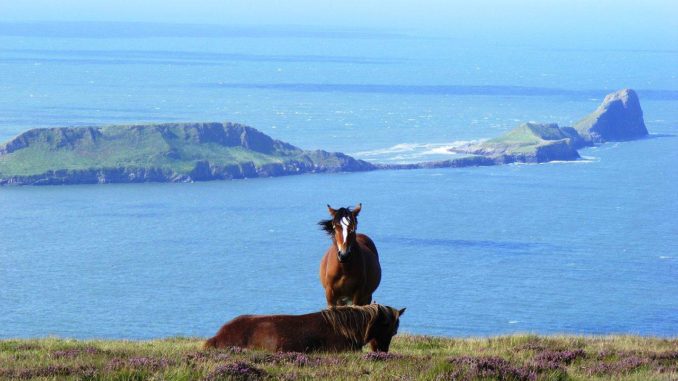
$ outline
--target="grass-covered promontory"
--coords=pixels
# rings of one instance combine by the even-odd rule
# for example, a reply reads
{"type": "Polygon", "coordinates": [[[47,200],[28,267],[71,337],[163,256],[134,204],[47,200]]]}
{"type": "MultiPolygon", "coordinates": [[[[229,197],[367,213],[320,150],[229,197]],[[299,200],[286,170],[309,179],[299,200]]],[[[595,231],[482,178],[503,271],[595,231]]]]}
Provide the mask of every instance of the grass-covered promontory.
{"type": "Polygon", "coordinates": [[[521,335],[476,339],[460,339],[406,335],[394,337],[390,353],[271,353],[233,348],[222,350],[201,350],[202,340],[180,338],[148,341],[74,340],[52,338],[0,340],[0,379],[7,380],[281,380],[313,380],[318,379],[341,380],[355,379],[376,380],[674,380],[678,378],[678,339],[666,339],[631,336],[604,336],[598,337],[521,335]]]}
{"type": "Polygon", "coordinates": [[[468,143],[451,149],[456,152],[482,156],[497,164],[520,162],[527,163],[541,163],[545,162],[575,160],[579,158],[578,149],[598,143],[638,139],[648,135],[638,97],[633,89],[623,89],[606,96],[599,107],[572,127],[560,127],[554,123],[525,123],[498,137],[482,141],[468,143]]]}
{"type": "Polygon", "coordinates": [[[168,181],[174,182],[283,175],[309,172],[348,171],[373,169],[370,164],[342,154],[323,151],[306,151],[287,143],[272,138],[251,127],[229,123],[178,123],[144,125],[68,128],[32,129],[0,146],[0,184],[45,184],[168,181]]]}
{"type": "Polygon", "coordinates": [[[478,143],[472,143],[454,149],[461,152],[489,157],[499,163],[526,162],[547,162],[557,160],[574,160],[580,157],[577,151],[578,147],[582,146],[582,140],[573,128],[569,127],[560,128],[557,124],[525,123],[501,136],[478,143]]]}

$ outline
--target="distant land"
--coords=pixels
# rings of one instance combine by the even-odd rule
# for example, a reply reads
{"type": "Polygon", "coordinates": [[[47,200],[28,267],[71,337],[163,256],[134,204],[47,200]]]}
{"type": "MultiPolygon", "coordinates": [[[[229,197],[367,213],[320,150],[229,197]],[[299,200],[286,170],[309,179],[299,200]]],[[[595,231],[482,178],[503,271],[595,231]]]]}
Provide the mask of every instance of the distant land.
{"type": "Polygon", "coordinates": [[[465,153],[482,156],[491,159],[497,164],[520,162],[525,163],[540,163],[554,161],[565,161],[579,159],[578,149],[598,143],[603,143],[611,141],[624,141],[637,139],[648,135],[638,97],[634,90],[624,89],[607,95],[601,105],[593,112],[578,122],[572,127],[560,127],[556,124],[530,123],[523,124],[499,137],[480,142],[476,142],[453,148],[454,152],[465,153]]]}
{"type": "Polygon", "coordinates": [[[319,150],[309,151],[272,138],[251,127],[230,123],[177,123],[121,126],[47,128],[28,130],[0,146],[0,185],[41,185],[154,182],[185,182],[278,176],[308,173],[369,171],[374,170],[483,166],[513,163],[538,163],[579,159],[578,149],[600,143],[638,139],[648,134],[637,94],[632,89],[624,89],[608,95],[596,110],[571,127],[560,127],[556,124],[525,123],[497,138],[469,143],[451,149],[450,151],[467,155],[449,160],[404,164],[378,164],[356,159],[342,153],[319,150]]]}

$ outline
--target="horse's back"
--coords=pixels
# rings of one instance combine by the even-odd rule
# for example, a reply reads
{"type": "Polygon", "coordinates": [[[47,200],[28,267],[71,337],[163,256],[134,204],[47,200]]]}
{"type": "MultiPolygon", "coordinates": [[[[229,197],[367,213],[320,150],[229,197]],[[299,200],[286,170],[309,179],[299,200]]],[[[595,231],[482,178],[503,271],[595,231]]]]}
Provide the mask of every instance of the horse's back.
{"type": "Polygon", "coordinates": [[[204,348],[214,348],[236,346],[245,348],[260,349],[271,351],[307,351],[316,346],[313,338],[306,337],[311,332],[325,331],[319,326],[320,313],[305,315],[245,315],[237,317],[224,325],[214,337],[207,340],[204,348]]]}

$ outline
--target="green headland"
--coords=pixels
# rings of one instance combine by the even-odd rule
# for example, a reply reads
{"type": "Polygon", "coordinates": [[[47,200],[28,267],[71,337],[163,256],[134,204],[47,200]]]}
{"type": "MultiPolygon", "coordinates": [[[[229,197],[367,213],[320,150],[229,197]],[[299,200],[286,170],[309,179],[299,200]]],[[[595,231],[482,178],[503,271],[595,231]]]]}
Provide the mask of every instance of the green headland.
{"type": "Polygon", "coordinates": [[[253,128],[237,124],[225,123],[179,123],[144,125],[68,128],[32,129],[18,136],[0,147],[0,184],[34,184],[106,183],[159,181],[164,182],[180,182],[281,175],[314,172],[358,171],[374,169],[372,165],[340,153],[332,153],[320,150],[306,151],[287,143],[275,140],[253,128]]]}

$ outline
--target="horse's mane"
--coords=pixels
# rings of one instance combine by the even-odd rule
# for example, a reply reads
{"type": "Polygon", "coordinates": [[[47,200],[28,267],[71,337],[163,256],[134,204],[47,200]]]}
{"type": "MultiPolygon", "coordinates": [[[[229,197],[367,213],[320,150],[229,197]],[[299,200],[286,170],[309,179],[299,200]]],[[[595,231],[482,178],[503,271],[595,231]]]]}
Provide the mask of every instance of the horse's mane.
{"type": "Polygon", "coordinates": [[[344,306],[332,307],[321,312],[323,318],[332,328],[335,332],[348,339],[352,342],[360,346],[364,345],[367,340],[367,334],[376,321],[381,310],[387,316],[392,316],[393,312],[387,307],[379,304],[372,304],[364,306],[344,306]]]}
{"type": "Polygon", "coordinates": [[[324,231],[333,238],[334,232],[333,222],[336,220],[341,220],[341,218],[350,216],[353,210],[349,207],[345,208],[344,207],[337,209],[335,215],[333,219],[322,220],[317,223],[320,225],[322,230],[324,231]]]}

